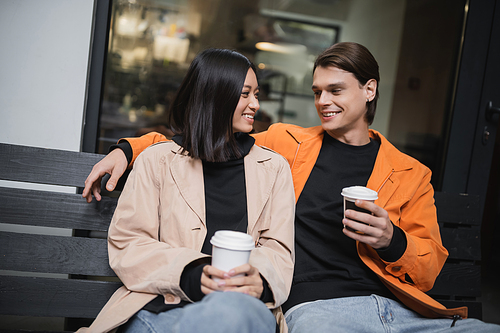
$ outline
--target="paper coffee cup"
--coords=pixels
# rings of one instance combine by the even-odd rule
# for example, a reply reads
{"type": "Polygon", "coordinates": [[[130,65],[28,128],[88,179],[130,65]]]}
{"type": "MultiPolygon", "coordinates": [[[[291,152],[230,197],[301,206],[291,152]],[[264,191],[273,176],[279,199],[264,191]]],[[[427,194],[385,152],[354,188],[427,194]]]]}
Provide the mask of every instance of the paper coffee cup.
{"type": "MultiPolygon", "coordinates": [[[[378,197],[378,193],[375,191],[370,189],[363,186],[350,186],[352,187],[347,187],[342,190],[341,194],[344,198],[344,219],[345,217],[345,210],[349,209],[364,213],[373,214],[369,211],[361,208],[355,205],[355,200],[362,200],[374,202],[378,197]]],[[[347,230],[356,231],[351,228],[346,226],[347,230]]]]}
{"type": "MultiPolygon", "coordinates": [[[[251,251],[255,247],[254,242],[251,236],[242,232],[223,230],[218,230],[213,236],[210,241],[213,246],[212,249],[212,266],[226,272],[234,268],[242,265],[248,263],[251,251]]],[[[215,278],[213,279],[217,281],[219,279],[215,278]]]]}

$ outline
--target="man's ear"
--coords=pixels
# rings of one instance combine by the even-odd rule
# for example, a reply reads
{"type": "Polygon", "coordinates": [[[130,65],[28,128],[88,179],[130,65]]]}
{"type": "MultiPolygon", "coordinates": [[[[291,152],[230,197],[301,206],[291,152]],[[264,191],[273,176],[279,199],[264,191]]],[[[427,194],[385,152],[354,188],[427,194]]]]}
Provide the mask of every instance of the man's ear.
{"type": "Polygon", "coordinates": [[[367,102],[371,102],[375,97],[377,88],[377,81],[374,79],[369,79],[364,86],[365,91],[367,100],[367,102]]]}

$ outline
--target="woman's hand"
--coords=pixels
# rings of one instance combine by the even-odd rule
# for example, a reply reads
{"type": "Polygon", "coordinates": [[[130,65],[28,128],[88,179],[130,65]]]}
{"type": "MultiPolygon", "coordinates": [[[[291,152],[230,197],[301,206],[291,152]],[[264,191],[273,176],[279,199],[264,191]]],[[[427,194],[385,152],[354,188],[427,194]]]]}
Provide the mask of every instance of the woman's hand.
{"type": "Polygon", "coordinates": [[[246,263],[245,265],[239,266],[227,272],[222,271],[212,266],[208,265],[204,267],[201,279],[201,289],[203,293],[208,294],[215,291],[229,291],[240,292],[254,297],[259,299],[261,296],[264,289],[263,282],[258,269],[246,263]],[[214,277],[221,279],[217,281],[213,280],[214,277]],[[242,274],[244,276],[236,276],[242,274]]]}

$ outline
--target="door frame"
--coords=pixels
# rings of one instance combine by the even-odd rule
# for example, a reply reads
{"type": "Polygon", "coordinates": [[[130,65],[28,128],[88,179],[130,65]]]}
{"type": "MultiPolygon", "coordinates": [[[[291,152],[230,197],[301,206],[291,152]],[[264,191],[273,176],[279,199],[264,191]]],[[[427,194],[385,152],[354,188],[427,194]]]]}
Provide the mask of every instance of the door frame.
{"type": "Polygon", "coordinates": [[[500,5],[497,0],[469,0],[467,6],[467,19],[463,41],[463,45],[453,106],[448,128],[446,157],[443,172],[441,191],[446,192],[476,194],[480,196],[483,211],[489,177],[497,126],[495,121],[488,121],[485,117],[487,100],[492,100],[495,105],[499,105],[498,97],[493,96],[487,87],[490,82],[485,81],[488,71],[498,66],[492,58],[492,54],[498,51],[499,43],[493,43],[494,38],[499,38],[499,23],[494,21],[495,15],[499,16],[500,5]],[[489,139],[483,143],[483,135],[486,128],[489,133],[489,139]]]}

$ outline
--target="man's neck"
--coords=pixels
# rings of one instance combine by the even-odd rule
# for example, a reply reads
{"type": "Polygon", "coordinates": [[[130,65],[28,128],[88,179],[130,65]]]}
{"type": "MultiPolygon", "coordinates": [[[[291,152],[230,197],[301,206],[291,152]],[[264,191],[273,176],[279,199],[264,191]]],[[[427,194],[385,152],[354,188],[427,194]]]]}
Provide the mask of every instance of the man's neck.
{"type": "Polygon", "coordinates": [[[344,133],[340,133],[336,131],[326,131],[328,135],[343,143],[354,146],[360,146],[368,144],[370,141],[369,132],[367,126],[366,130],[356,131],[351,131],[344,133]]]}

